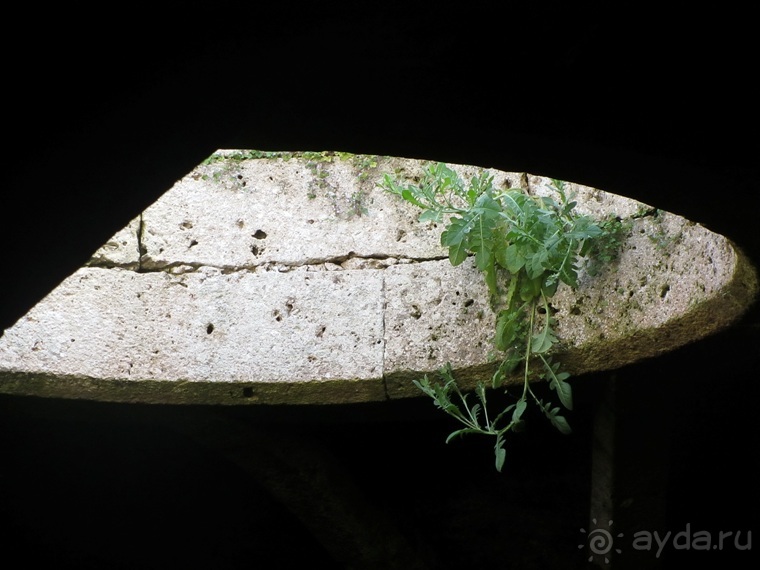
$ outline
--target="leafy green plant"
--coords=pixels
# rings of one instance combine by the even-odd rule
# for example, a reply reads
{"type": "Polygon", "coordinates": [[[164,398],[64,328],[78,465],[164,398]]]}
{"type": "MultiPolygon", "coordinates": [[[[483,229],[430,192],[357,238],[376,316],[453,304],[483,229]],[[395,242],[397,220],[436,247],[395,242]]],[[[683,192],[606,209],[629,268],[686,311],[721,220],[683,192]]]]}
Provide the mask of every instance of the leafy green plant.
{"type": "Polygon", "coordinates": [[[522,390],[517,399],[495,415],[490,415],[487,408],[487,387],[481,382],[475,389],[476,402],[470,402],[455,380],[449,363],[443,368],[437,381],[426,376],[413,382],[425,394],[431,397],[435,405],[465,426],[452,432],[446,441],[468,434],[482,434],[495,437],[495,467],[500,472],[505,460],[505,435],[521,426],[528,403],[533,402],[560,432],[567,434],[572,431],[560,407],[572,411],[573,401],[569,376],[550,355],[558,340],[553,329],[556,324],[550,300],[561,283],[576,289],[583,259],[596,252],[607,262],[613,257],[610,244],[619,244],[618,220],[612,218],[600,222],[574,211],[576,204],[566,193],[564,181],[552,180],[555,197],[529,195],[517,188],[494,189],[493,177],[484,170],[465,184],[455,171],[443,163],[429,164],[418,183],[408,183],[386,173],[379,186],[423,210],[419,221],[446,222],[440,243],[448,249],[450,263],[457,266],[473,255],[475,264],[484,274],[497,320],[493,343],[501,357],[491,378],[491,389],[502,388],[511,376],[522,377],[522,390]],[[555,393],[561,406],[540,399],[531,387],[531,380],[544,380],[555,393]]]}

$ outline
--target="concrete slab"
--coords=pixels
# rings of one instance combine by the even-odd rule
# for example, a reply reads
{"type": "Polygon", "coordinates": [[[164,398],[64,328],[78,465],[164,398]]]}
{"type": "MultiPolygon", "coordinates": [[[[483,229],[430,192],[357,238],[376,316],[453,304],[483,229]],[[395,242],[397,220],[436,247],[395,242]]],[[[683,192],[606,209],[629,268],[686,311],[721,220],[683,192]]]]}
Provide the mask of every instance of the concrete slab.
{"type": "MultiPolygon", "coordinates": [[[[384,174],[417,177],[426,163],[418,160],[334,153],[265,153],[253,151],[221,151],[191,172],[102,247],[78,270],[0,337],[0,393],[132,402],[225,404],[362,402],[420,395],[410,381],[450,361],[466,387],[491,375],[494,319],[483,279],[470,262],[451,268],[437,224],[418,222],[419,210],[377,187],[384,174]]],[[[560,288],[552,303],[558,320],[560,356],[573,373],[613,369],[695,341],[733,323],[757,294],[757,272],[728,239],[678,216],[626,198],[571,183],[580,210],[595,216],[613,214],[631,222],[619,259],[593,279],[583,273],[579,289],[560,288]]],[[[491,170],[497,186],[516,187],[538,194],[549,192],[549,180],[540,176],[491,170]]],[[[474,166],[450,165],[467,178],[482,170],[474,166]]]]}
{"type": "Polygon", "coordinates": [[[378,271],[224,273],[212,267],[177,275],[164,272],[141,273],[119,269],[81,268],[3,335],[3,386],[9,386],[5,371],[12,370],[18,392],[37,384],[46,395],[165,402],[297,402],[309,392],[330,393],[340,386],[340,399],[363,401],[382,399],[383,340],[382,277],[378,271]]]}

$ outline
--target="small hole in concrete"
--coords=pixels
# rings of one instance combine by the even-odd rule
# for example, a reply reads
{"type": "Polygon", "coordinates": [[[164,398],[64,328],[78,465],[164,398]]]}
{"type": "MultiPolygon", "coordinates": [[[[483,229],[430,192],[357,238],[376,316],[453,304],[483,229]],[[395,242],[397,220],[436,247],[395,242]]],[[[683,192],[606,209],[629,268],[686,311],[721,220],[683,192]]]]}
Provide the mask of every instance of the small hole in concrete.
{"type": "Polygon", "coordinates": [[[570,309],[570,314],[575,315],[577,315],[576,316],[581,314],[581,311],[579,307],[577,306],[575,306],[570,309]]]}
{"type": "Polygon", "coordinates": [[[249,387],[245,387],[244,389],[243,387],[243,397],[248,398],[252,397],[254,393],[253,388],[249,387]]]}
{"type": "Polygon", "coordinates": [[[252,245],[250,248],[251,253],[255,256],[257,256],[259,253],[259,249],[256,245],[252,245]]]}
{"type": "Polygon", "coordinates": [[[469,299],[465,301],[464,306],[467,307],[468,307],[474,304],[474,299],[469,299]]]}
{"type": "Polygon", "coordinates": [[[196,240],[192,240],[190,243],[189,247],[191,248],[197,245],[198,243],[198,241],[196,240]]]}
{"type": "Polygon", "coordinates": [[[214,330],[214,325],[210,323],[209,323],[206,328],[206,330],[207,334],[211,334],[214,330]]]}
{"type": "Polygon", "coordinates": [[[660,292],[660,296],[661,298],[665,298],[667,295],[670,289],[670,288],[669,284],[665,284],[667,285],[663,286],[660,292]]]}
{"type": "Polygon", "coordinates": [[[253,237],[256,239],[265,239],[267,236],[266,232],[265,232],[261,230],[257,230],[252,236],[253,237]]]}

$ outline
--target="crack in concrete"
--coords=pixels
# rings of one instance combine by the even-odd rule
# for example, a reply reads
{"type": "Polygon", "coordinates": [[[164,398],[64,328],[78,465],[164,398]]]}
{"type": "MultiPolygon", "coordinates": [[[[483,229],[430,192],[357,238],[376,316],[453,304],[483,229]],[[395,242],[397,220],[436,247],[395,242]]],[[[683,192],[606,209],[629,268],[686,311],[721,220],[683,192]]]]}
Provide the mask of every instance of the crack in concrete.
{"type": "Polygon", "coordinates": [[[434,261],[448,259],[448,256],[440,255],[441,256],[413,257],[384,254],[367,254],[363,255],[350,251],[348,254],[326,258],[309,259],[304,262],[296,264],[292,264],[293,268],[305,265],[317,265],[330,263],[336,265],[341,265],[351,260],[379,260],[377,261],[392,260],[400,261],[403,263],[416,263],[428,261],[434,261]]]}
{"type": "Polygon", "coordinates": [[[142,261],[145,250],[142,242],[142,238],[144,229],[144,221],[142,212],[139,216],[139,218],[136,235],[137,247],[138,262],[137,267],[137,272],[142,272],[142,261]]]}
{"type": "Polygon", "coordinates": [[[382,313],[381,330],[382,340],[381,377],[382,385],[385,398],[387,400],[391,399],[388,387],[387,379],[385,371],[386,359],[387,355],[386,326],[387,300],[386,299],[386,280],[384,275],[381,281],[381,299],[382,313]]]}
{"type": "MultiPolygon", "coordinates": [[[[224,274],[240,272],[275,271],[284,273],[299,269],[320,268],[320,266],[331,265],[337,269],[315,269],[315,271],[370,270],[382,270],[394,265],[398,265],[447,260],[447,255],[419,257],[398,256],[385,254],[373,254],[361,255],[350,251],[348,254],[323,258],[310,258],[300,262],[280,261],[272,260],[253,265],[237,265],[233,266],[217,265],[188,261],[179,261],[167,263],[155,263],[148,265],[144,262],[144,254],[140,256],[138,267],[135,271],[139,273],[148,273],[163,272],[173,274],[192,273],[206,268],[219,270],[224,274]],[[341,267],[349,260],[384,261],[391,261],[386,265],[380,265],[368,268],[361,268],[341,267]]],[[[113,268],[129,269],[129,267],[115,264],[106,267],[113,268]]]]}

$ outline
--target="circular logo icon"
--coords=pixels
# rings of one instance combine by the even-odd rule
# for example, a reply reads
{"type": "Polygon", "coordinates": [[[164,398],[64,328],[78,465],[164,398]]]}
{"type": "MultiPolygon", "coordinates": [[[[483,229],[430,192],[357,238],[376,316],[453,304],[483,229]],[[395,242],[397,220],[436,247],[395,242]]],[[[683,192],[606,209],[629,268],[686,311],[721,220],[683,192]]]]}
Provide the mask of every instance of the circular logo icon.
{"type": "MultiPolygon", "coordinates": [[[[578,545],[579,550],[585,546],[588,547],[589,556],[588,561],[591,562],[596,558],[603,559],[605,564],[609,564],[614,544],[614,537],[610,530],[613,524],[612,520],[608,521],[607,528],[600,528],[597,524],[597,519],[593,517],[592,522],[595,526],[587,532],[584,528],[579,529],[583,534],[587,535],[586,542],[578,545]]],[[[614,551],[619,554],[623,551],[615,547],[614,551]]],[[[616,537],[622,537],[623,533],[618,533],[616,537]]]]}

